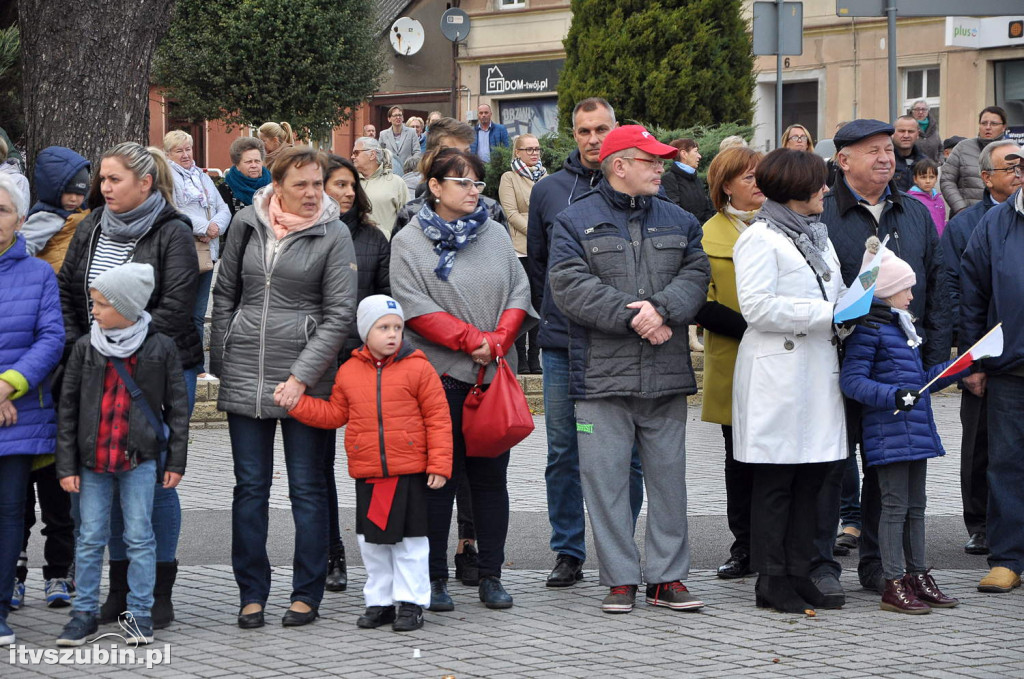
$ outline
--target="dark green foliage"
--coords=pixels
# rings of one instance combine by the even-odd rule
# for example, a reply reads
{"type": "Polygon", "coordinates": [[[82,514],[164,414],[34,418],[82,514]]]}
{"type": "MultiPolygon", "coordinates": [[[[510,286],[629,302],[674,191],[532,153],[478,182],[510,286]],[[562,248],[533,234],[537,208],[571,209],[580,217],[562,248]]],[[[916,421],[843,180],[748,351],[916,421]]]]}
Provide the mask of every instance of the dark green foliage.
{"type": "MultiPolygon", "coordinates": [[[[641,122],[657,139],[665,143],[680,138],[692,138],[698,145],[702,158],[698,172],[703,178],[711,161],[717,155],[720,142],[726,137],[738,134],[749,142],[753,136],[754,126],[730,123],[714,126],[695,126],[691,128],[672,129],[641,122]]],[[[549,134],[539,138],[542,151],[542,161],[549,173],[560,170],[565,160],[572,151],[577,149],[577,145],[572,135],[567,132],[559,135],[549,134]]],[[[485,181],[487,185],[483,194],[496,200],[501,176],[510,169],[512,154],[511,148],[498,147],[491,150],[491,159],[485,167],[485,181]]]]}
{"type": "Polygon", "coordinates": [[[751,119],[751,97],[754,85],[752,48],[738,0],[572,0],[573,22],[564,43],[567,55],[559,86],[560,124],[571,128],[571,110],[578,100],[592,96],[603,96],[614,106],[620,122],[629,119],[655,121],[662,126],[679,128],[751,119]]]}
{"type": "Polygon", "coordinates": [[[373,25],[373,12],[371,0],[178,0],[170,30],[160,45],[154,65],[154,80],[177,105],[178,114],[195,119],[219,119],[231,124],[259,125],[267,121],[287,121],[298,131],[306,127],[316,136],[349,118],[350,110],[378,89],[386,66],[373,25]]]}
{"type": "Polygon", "coordinates": [[[13,25],[0,30],[0,124],[13,142],[20,142],[25,132],[25,121],[22,106],[22,73],[20,63],[21,48],[18,27],[13,25]]]}

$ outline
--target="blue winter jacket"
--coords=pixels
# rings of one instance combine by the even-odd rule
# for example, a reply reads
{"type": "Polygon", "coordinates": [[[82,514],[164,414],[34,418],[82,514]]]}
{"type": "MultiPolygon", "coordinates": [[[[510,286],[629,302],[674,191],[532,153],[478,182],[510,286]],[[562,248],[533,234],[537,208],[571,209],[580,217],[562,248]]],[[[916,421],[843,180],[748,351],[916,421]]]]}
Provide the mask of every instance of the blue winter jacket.
{"type": "MultiPolygon", "coordinates": [[[[931,406],[929,393],[924,393],[912,410],[895,414],[897,389],[918,390],[953,362],[948,361],[925,370],[922,363],[920,348],[908,346],[908,338],[899,325],[897,314],[893,311],[893,322],[874,329],[861,325],[845,340],[845,357],[842,365],[840,385],[845,396],[864,405],[862,413],[862,449],[869,466],[924,459],[945,454],[938,435],[931,406]]],[[[929,388],[929,392],[941,390],[968,373],[964,371],[938,381],[929,388]]],[[[876,303],[885,303],[875,298],[876,303]]]]}
{"type": "Polygon", "coordinates": [[[1003,203],[989,210],[978,224],[961,259],[960,347],[969,348],[999,322],[1003,323],[1004,347],[1001,356],[981,360],[978,370],[988,373],[1019,372],[1024,365],[1024,267],[1024,211],[1021,207],[1022,189],[1018,190],[1003,203]]]}
{"type": "Polygon", "coordinates": [[[71,149],[57,146],[45,147],[37,156],[34,169],[34,186],[38,200],[29,211],[29,215],[43,211],[55,213],[66,219],[71,213],[61,207],[61,199],[64,189],[80,170],[91,168],[89,161],[71,149]]]}
{"type": "MultiPolygon", "coordinates": [[[[492,149],[497,146],[503,146],[508,147],[511,145],[509,136],[506,127],[500,124],[492,122],[488,130],[489,147],[492,149]]],[[[471,145],[470,153],[477,154],[478,138],[481,127],[478,122],[474,127],[474,140],[471,145]]]]}
{"type": "MultiPolygon", "coordinates": [[[[987,189],[985,189],[982,200],[959,212],[947,224],[941,238],[944,262],[947,272],[947,284],[951,301],[953,329],[957,328],[959,324],[960,281],[961,259],[974,230],[988,210],[996,205],[987,189]]],[[[960,346],[965,349],[969,347],[960,346]]]]}
{"type": "Polygon", "coordinates": [[[564,162],[562,170],[547,176],[535,184],[531,192],[528,217],[526,268],[530,282],[533,308],[539,311],[541,319],[539,324],[538,343],[542,348],[567,350],[569,345],[568,322],[552,300],[548,275],[549,253],[553,228],[558,214],[579,198],[593,189],[602,178],[601,170],[587,168],[580,162],[580,151],[574,150],[564,162]]]}
{"type": "Polygon", "coordinates": [[[27,255],[24,237],[18,233],[12,246],[0,254],[0,335],[0,378],[16,387],[11,399],[18,412],[18,421],[14,426],[0,427],[0,456],[53,454],[55,448],[56,418],[50,391],[49,376],[62,357],[65,335],[56,276],[48,262],[27,255]]]}

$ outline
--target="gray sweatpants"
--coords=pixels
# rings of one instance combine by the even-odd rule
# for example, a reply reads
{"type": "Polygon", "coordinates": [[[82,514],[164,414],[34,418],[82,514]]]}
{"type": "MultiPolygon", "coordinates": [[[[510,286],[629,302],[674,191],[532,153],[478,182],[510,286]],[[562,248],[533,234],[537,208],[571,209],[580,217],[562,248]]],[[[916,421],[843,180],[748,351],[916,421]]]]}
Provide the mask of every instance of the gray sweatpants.
{"type": "Polygon", "coordinates": [[[686,396],[681,395],[649,399],[630,397],[613,397],[575,401],[580,471],[584,497],[590,518],[592,533],[600,562],[600,583],[605,586],[638,585],[645,582],[640,563],[640,554],[634,539],[629,487],[631,455],[634,441],[638,448],[648,500],[645,546],[647,583],[656,584],[686,579],[690,564],[688,543],[685,471],[685,429],[687,413],[686,396]]]}

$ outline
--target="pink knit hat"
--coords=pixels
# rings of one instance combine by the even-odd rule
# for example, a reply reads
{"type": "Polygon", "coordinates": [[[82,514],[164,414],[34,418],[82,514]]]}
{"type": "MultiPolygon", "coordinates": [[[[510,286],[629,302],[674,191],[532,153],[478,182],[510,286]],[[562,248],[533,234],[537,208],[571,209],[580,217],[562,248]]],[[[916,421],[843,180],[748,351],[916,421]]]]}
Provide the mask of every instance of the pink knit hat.
{"type": "MultiPolygon", "coordinates": [[[[911,266],[897,256],[886,247],[884,251],[879,269],[875,292],[876,297],[884,299],[914,286],[916,282],[916,276],[911,266]]],[[[882,245],[877,236],[870,236],[866,242],[866,250],[862,263],[862,267],[867,266],[882,245]]]]}

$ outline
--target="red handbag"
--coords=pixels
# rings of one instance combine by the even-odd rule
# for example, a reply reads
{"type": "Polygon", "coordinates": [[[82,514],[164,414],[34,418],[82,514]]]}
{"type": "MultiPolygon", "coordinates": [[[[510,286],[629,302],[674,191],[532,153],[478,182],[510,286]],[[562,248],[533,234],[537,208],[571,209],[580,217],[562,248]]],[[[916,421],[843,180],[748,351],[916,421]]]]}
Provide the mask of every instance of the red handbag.
{"type": "Polygon", "coordinates": [[[525,439],[536,428],[524,393],[510,366],[505,359],[500,345],[497,345],[496,355],[497,369],[496,375],[485,391],[482,387],[486,366],[481,367],[475,384],[464,402],[462,429],[466,446],[466,455],[470,457],[497,457],[525,439]]]}

